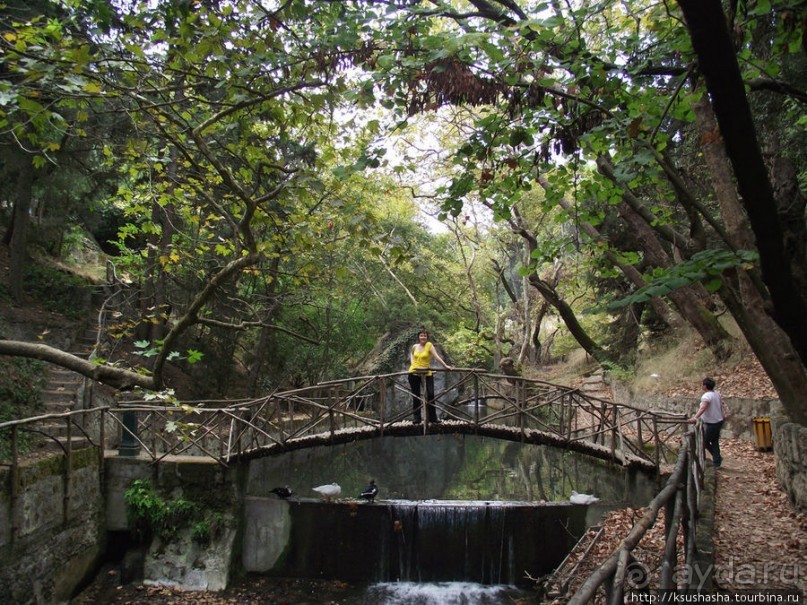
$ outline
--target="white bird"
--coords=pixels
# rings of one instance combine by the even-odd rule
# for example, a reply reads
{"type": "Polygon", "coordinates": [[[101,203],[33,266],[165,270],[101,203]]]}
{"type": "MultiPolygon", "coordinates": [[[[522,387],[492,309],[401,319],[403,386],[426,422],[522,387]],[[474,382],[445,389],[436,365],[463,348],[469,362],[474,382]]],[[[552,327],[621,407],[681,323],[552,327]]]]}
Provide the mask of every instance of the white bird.
{"type": "Polygon", "coordinates": [[[313,491],[317,492],[324,497],[326,501],[330,502],[331,498],[339,496],[341,492],[341,487],[336,483],[332,483],[313,488],[312,487],[313,491]]]}
{"type": "Polygon", "coordinates": [[[573,490],[570,498],[570,502],[577,504],[582,504],[587,505],[598,501],[600,499],[592,495],[586,494],[580,494],[573,490]]]}

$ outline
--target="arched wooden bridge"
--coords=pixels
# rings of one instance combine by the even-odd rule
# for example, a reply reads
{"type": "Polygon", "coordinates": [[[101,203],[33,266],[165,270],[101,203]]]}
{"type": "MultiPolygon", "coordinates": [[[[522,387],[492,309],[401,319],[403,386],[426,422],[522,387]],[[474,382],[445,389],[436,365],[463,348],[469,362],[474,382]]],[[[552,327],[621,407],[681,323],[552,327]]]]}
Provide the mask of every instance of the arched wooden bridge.
{"type": "Polygon", "coordinates": [[[202,455],[212,457],[223,465],[301,448],[388,436],[407,436],[446,433],[470,434],[559,447],[581,452],[627,466],[657,469],[661,463],[674,459],[685,427],[680,416],[663,414],[587,396],[579,390],[532,379],[500,375],[472,369],[457,369],[445,372],[446,387],[436,393],[435,402],[443,422],[436,424],[412,424],[412,401],[405,372],[332,381],[298,389],[274,393],[251,401],[203,402],[158,406],[145,401],[129,401],[106,411],[121,427],[121,441],[157,461],[171,455],[202,455]]]}
{"type": "MultiPolygon", "coordinates": [[[[157,405],[152,401],[126,401],[115,407],[97,407],[0,423],[0,466],[10,466],[10,499],[12,512],[18,504],[19,465],[26,452],[51,443],[65,451],[65,490],[70,490],[73,449],[88,442],[97,448],[101,470],[106,448],[117,447],[119,454],[146,457],[156,464],[170,456],[207,457],[224,466],[295,449],[380,437],[462,433],[554,446],[581,452],[627,466],[658,470],[662,463],[677,462],[667,482],[614,554],[585,582],[569,603],[587,603],[605,584],[613,602],[622,602],[626,570],[637,544],[664,506],[670,510],[660,588],[675,587],[673,570],[681,554],[688,564],[698,560],[695,535],[704,471],[701,427],[689,431],[682,415],[663,414],[589,396],[579,390],[537,380],[493,374],[473,369],[447,371],[444,382],[449,385],[435,394],[442,423],[416,425],[411,422],[412,404],[406,372],[339,380],[242,401],[173,402],[157,405]],[[685,547],[679,554],[676,539],[683,531],[685,547]]],[[[549,588],[568,585],[565,574],[577,572],[562,565],[545,583],[549,588]]]]}

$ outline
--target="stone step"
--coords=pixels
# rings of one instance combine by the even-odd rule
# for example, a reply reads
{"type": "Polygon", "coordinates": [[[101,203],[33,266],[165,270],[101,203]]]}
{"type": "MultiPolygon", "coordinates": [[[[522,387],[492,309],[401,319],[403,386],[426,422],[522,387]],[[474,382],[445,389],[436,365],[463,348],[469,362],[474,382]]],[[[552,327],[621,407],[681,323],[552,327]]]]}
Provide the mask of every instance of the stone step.
{"type": "Polygon", "coordinates": [[[51,370],[45,373],[46,380],[49,384],[64,385],[79,385],[83,380],[83,376],[73,371],[59,371],[59,372],[51,370]]]}
{"type": "Polygon", "coordinates": [[[57,404],[74,401],[76,396],[76,391],[71,389],[62,389],[59,388],[55,389],[42,389],[42,396],[43,400],[46,404],[50,403],[57,404]]]}
{"type": "MultiPolygon", "coordinates": [[[[63,452],[67,447],[68,439],[63,435],[52,439],[42,436],[40,441],[36,445],[38,451],[54,451],[63,452]]],[[[77,436],[73,435],[70,440],[71,447],[74,451],[91,445],[87,438],[82,435],[77,436]]]]}
{"type": "Polygon", "coordinates": [[[66,392],[75,393],[82,385],[82,380],[73,380],[69,381],[48,379],[45,384],[44,391],[53,392],[66,392]]]}
{"type": "Polygon", "coordinates": [[[67,431],[66,420],[60,422],[57,418],[53,420],[50,420],[43,424],[36,426],[36,430],[40,431],[49,436],[56,437],[66,437],[67,431]]]}

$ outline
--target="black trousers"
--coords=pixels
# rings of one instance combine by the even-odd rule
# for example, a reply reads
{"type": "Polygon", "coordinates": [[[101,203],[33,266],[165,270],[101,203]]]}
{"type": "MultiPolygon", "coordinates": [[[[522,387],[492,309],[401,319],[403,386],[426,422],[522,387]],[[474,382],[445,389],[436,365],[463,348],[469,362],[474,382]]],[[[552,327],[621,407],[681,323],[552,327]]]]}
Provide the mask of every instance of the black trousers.
{"type": "Polygon", "coordinates": [[[721,430],[724,423],[725,422],[721,421],[717,423],[704,423],[704,447],[711,455],[714,464],[718,466],[722,463],[722,457],[720,452],[719,439],[721,430]]]}
{"type": "Polygon", "coordinates": [[[413,398],[413,417],[416,422],[422,422],[422,401],[421,396],[422,388],[421,386],[424,381],[426,385],[426,397],[428,418],[429,422],[437,422],[436,408],[434,404],[435,393],[434,380],[433,375],[426,375],[415,373],[408,373],[408,379],[413,398]]]}

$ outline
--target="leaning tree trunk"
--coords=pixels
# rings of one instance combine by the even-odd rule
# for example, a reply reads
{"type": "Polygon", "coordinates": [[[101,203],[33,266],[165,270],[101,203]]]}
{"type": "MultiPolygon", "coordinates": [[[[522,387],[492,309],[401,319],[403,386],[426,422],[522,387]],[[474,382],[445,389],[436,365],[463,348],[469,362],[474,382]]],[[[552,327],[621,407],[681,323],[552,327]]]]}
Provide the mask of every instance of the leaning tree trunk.
{"type": "Polygon", "coordinates": [[[577,316],[571,306],[559,296],[555,289],[545,282],[536,274],[531,274],[529,282],[558,313],[569,331],[581,347],[599,363],[607,366],[615,363],[607,351],[600,346],[590,337],[588,333],[578,320],[577,316]]]}
{"type": "MultiPolygon", "coordinates": [[[[807,373],[789,338],[766,310],[771,305],[764,286],[754,272],[739,270],[733,283],[726,283],[718,293],[734,318],[771,381],[792,420],[807,425],[807,414],[801,405],[792,403],[800,401],[807,390],[807,373]]],[[[736,249],[754,249],[754,239],[737,193],[730,164],[708,100],[705,96],[695,107],[695,114],[702,144],[701,149],[709,171],[712,185],[719,203],[730,245],[736,249]]]]}
{"type": "MultiPolygon", "coordinates": [[[[614,253],[608,248],[607,241],[591,223],[584,221],[579,225],[593,241],[603,244],[604,253],[607,259],[624,274],[626,278],[638,288],[645,286],[646,282],[639,271],[633,266],[620,261],[614,253]]],[[[683,326],[681,319],[661,297],[653,297],[650,301],[651,306],[659,318],[672,328],[683,326]]],[[[558,201],[560,206],[569,212],[573,208],[570,201],[562,197],[558,201]]],[[[547,191],[551,188],[551,184],[543,177],[539,177],[538,182],[547,191]]]]}
{"type": "Polygon", "coordinates": [[[683,11],[698,62],[699,71],[704,77],[727,153],[733,168],[742,202],[755,235],[763,279],[770,293],[775,320],[789,337],[803,364],[807,365],[807,277],[804,272],[805,258],[798,253],[804,247],[788,248],[784,243],[792,238],[782,223],[779,213],[774,211],[778,206],[762,155],[736,56],[736,51],[727,27],[726,18],[719,0],[677,0],[683,11]]]}
{"type": "MultiPolygon", "coordinates": [[[[541,295],[558,313],[567,328],[581,347],[599,363],[603,365],[617,365],[615,360],[609,355],[607,351],[594,341],[579,321],[576,314],[570,305],[560,297],[555,288],[541,278],[537,273],[533,272],[529,275],[529,282],[541,295]]],[[[510,227],[513,233],[521,237],[526,243],[530,257],[538,246],[538,242],[536,236],[525,225],[522,217],[517,208],[513,207],[511,211],[510,227]]]]}
{"type": "MultiPolygon", "coordinates": [[[[729,355],[731,337],[703,302],[706,297],[704,287],[698,284],[672,290],[666,297],[671,301],[684,319],[696,330],[718,360],[725,360],[729,355]]],[[[675,263],[663,246],[656,231],[649,223],[651,216],[642,216],[638,200],[629,192],[625,192],[617,208],[620,215],[631,228],[635,238],[645,255],[647,262],[656,267],[669,268],[675,263]]],[[[612,181],[616,181],[612,164],[605,157],[599,157],[596,162],[600,173],[612,181]]]]}
{"type": "MultiPolygon", "coordinates": [[[[716,359],[723,360],[730,354],[729,344],[731,337],[721,325],[715,316],[701,301],[700,293],[692,293],[693,286],[672,290],[667,296],[685,320],[695,329],[712,352],[716,359]]],[[[617,208],[624,220],[632,227],[635,236],[645,254],[645,258],[651,265],[659,267],[669,267],[673,265],[669,256],[660,243],[653,229],[626,204],[620,203],[617,208]]]]}

